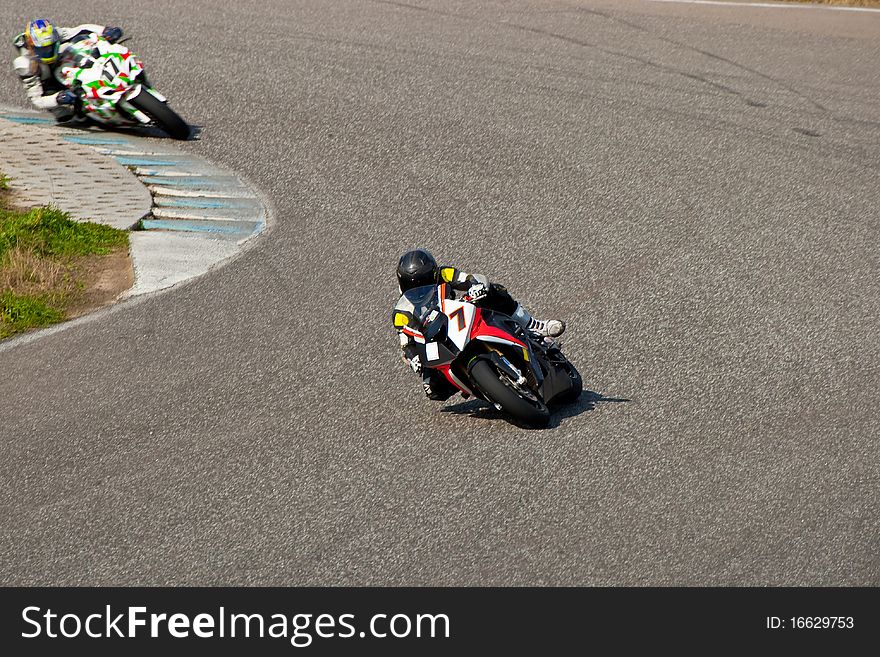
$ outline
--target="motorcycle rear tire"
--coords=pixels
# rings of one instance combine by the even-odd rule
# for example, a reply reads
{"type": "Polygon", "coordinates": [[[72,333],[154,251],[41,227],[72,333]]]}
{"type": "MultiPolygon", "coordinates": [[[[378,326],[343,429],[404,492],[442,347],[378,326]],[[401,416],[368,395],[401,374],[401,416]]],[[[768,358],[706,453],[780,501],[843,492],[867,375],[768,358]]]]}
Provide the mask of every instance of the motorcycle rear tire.
{"type": "Polygon", "coordinates": [[[145,114],[161,129],[174,139],[185,140],[190,137],[190,127],[176,112],[169,107],[167,103],[161,101],[145,90],[128,101],[131,105],[145,114]]]}
{"type": "Polygon", "coordinates": [[[504,383],[499,377],[504,375],[499,373],[485,360],[480,360],[473,364],[470,374],[474,381],[482,392],[492,401],[501,405],[504,411],[516,419],[534,428],[544,428],[549,424],[550,414],[549,410],[543,402],[530,400],[523,398],[512,388],[504,383]]]}

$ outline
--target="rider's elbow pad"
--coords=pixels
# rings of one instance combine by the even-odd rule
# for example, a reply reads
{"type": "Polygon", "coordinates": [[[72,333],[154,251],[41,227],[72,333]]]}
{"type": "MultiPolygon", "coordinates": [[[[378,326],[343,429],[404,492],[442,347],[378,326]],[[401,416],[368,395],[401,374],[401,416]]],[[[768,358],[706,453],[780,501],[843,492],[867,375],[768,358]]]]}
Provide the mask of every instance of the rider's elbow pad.
{"type": "Polygon", "coordinates": [[[37,74],[36,62],[32,58],[25,56],[18,56],[13,61],[13,67],[17,75],[22,78],[26,78],[31,77],[37,74]]]}
{"type": "Polygon", "coordinates": [[[488,277],[482,274],[470,274],[471,278],[478,283],[482,284],[488,288],[490,284],[488,277]]]}

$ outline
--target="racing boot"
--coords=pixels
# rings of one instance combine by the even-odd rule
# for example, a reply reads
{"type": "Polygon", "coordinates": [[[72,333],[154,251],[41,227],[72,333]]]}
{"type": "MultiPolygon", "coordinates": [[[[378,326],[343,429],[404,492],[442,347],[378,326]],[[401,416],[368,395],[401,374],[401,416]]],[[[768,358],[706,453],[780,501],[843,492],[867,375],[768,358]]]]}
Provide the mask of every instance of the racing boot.
{"type": "Polygon", "coordinates": [[[444,401],[459,391],[441,375],[432,371],[427,371],[423,376],[423,388],[426,396],[433,401],[444,401]]]}
{"type": "Polygon", "coordinates": [[[546,338],[557,338],[563,334],[566,328],[565,322],[557,319],[539,320],[534,318],[523,308],[521,304],[518,304],[513,316],[524,328],[541,337],[546,338]]]}

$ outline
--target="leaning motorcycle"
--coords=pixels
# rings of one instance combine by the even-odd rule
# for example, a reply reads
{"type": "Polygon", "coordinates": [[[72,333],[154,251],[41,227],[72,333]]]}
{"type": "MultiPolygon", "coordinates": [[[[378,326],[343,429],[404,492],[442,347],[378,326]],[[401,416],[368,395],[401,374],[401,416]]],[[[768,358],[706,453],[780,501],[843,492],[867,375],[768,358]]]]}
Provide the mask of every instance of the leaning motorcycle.
{"type": "Polygon", "coordinates": [[[447,284],[416,287],[404,293],[396,305],[393,318],[395,326],[414,341],[422,366],[438,371],[465,396],[473,396],[485,400],[524,424],[537,428],[547,427],[550,417],[549,404],[574,402],[582,392],[581,375],[562,353],[557,343],[537,337],[527,331],[514,319],[502,313],[479,307],[467,297],[461,299],[447,298],[447,284]]]}
{"type": "Polygon", "coordinates": [[[118,43],[112,43],[97,33],[92,33],[71,44],[62,54],[56,74],[60,82],[78,93],[77,109],[80,114],[99,124],[118,126],[154,125],[176,139],[188,139],[191,127],[167,104],[167,99],[147,82],[142,62],[126,47],[118,43]]]}

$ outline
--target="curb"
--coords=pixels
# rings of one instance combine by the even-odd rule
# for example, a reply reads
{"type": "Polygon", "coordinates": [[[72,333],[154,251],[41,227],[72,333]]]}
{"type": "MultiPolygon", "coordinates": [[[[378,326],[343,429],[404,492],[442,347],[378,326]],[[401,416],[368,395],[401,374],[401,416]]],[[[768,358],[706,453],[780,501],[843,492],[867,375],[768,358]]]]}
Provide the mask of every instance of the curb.
{"type": "Polygon", "coordinates": [[[43,205],[48,201],[80,220],[90,220],[129,230],[130,251],[135,273],[135,283],[118,300],[163,290],[203,274],[242,251],[244,243],[266,230],[267,210],[258,195],[233,173],[219,168],[202,158],[177,150],[174,146],[126,132],[60,127],[41,113],[10,110],[0,112],[0,157],[4,162],[4,172],[13,179],[10,185],[28,204],[43,205]],[[55,162],[46,168],[47,157],[55,162]],[[29,159],[21,154],[37,153],[29,159]]]}
{"type": "MultiPolygon", "coordinates": [[[[0,157],[4,173],[11,178],[10,185],[24,205],[31,206],[54,205],[77,220],[91,220],[123,230],[130,229],[151,212],[152,202],[150,194],[122,164],[101,156],[88,147],[67,141],[63,130],[54,127],[51,121],[37,129],[33,126],[34,118],[20,122],[0,120],[0,157]]],[[[7,118],[1,112],[0,118],[7,118]]]]}

